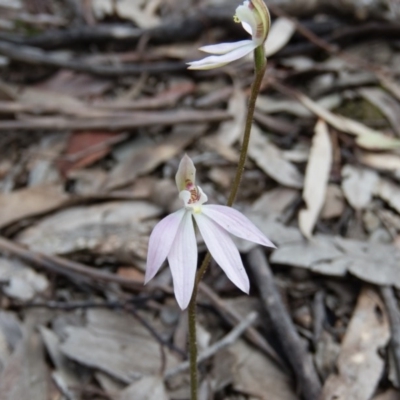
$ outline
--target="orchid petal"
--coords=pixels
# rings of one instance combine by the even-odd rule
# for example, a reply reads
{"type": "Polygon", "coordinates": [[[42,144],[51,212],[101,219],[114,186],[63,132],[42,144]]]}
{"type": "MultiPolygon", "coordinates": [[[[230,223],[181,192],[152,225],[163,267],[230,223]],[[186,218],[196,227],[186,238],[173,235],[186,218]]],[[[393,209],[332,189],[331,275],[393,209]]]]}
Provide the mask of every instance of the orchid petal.
{"type": "Polygon", "coordinates": [[[219,55],[226,54],[236,49],[248,44],[252,43],[252,40],[242,40],[242,41],[226,43],[217,44],[204,46],[199,48],[199,50],[200,50],[207,53],[219,55]]]}
{"type": "Polygon", "coordinates": [[[252,35],[252,29],[250,25],[246,22],[241,22],[242,26],[245,30],[247,32],[251,35],[252,35]]]}
{"type": "Polygon", "coordinates": [[[176,175],[175,180],[179,191],[190,189],[193,184],[194,186],[195,180],[196,169],[192,160],[185,154],[180,163],[176,175]]]}
{"type": "Polygon", "coordinates": [[[160,221],[154,228],[150,236],[148,248],[147,263],[145,277],[145,284],[149,282],[154,277],[169,254],[181,222],[186,210],[182,209],[169,215],[160,221]]]}
{"type": "Polygon", "coordinates": [[[248,218],[238,211],[230,207],[218,205],[206,205],[201,208],[203,213],[228,232],[240,238],[256,243],[269,247],[276,247],[248,218]]]}
{"type": "Polygon", "coordinates": [[[197,267],[197,261],[198,255],[197,246],[192,216],[192,212],[186,212],[181,222],[171,249],[168,255],[168,259],[173,279],[175,297],[181,309],[185,309],[188,305],[192,295],[197,267]]]}
{"type": "Polygon", "coordinates": [[[194,69],[203,70],[215,68],[223,66],[231,62],[239,59],[243,57],[255,49],[258,45],[251,40],[249,43],[226,54],[222,55],[213,56],[207,57],[201,60],[188,63],[190,65],[187,69],[194,69]]]}
{"type": "Polygon", "coordinates": [[[249,280],[241,259],[239,252],[228,233],[222,228],[208,217],[200,213],[193,213],[194,217],[207,247],[213,257],[218,264],[224,271],[228,278],[240,289],[246,293],[249,293],[249,280]]]}
{"type": "Polygon", "coordinates": [[[243,28],[249,33],[252,35],[256,35],[257,29],[259,22],[256,17],[256,12],[247,5],[242,5],[237,7],[236,11],[236,15],[242,24],[243,28]]]}

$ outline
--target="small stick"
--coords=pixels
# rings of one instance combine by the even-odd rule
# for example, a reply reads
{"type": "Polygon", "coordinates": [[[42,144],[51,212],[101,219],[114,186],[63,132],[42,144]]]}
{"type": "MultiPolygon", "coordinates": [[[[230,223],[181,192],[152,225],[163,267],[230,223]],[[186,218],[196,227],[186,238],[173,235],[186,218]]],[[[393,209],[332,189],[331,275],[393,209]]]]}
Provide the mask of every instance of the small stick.
{"type": "Polygon", "coordinates": [[[396,302],[392,287],[388,286],[383,286],[380,290],[382,298],[384,300],[389,317],[391,333],[391,337],[390,344],[392,348],[393,352],[397,376],[398,380],[400,379],[400,316],[398,308],[396,302]]]}
{"type": "MultiPolygon", "coordinates": [[[[89,284],[93,281],[107,283],[111,282],[119,284],[124,287],[140,291],[149,290],[144,287],[142,282],[124,278],[114,274],[92,268],[74,261],[71,261],[61,257],[41,253],[33,251],[14,242],[4,237],[0,237],[0,253],[16,257],[45,270],[65,276],[78,282],[83,282],[89,284]]],[[[162,289],[165,293],[172,293],[170,288],[162,286],[152,286],[152,288],[162,289]]]]}
{"type": "MultiPolygon", "coordinates": [[[[242,320],[242,316],[231,306],[225,302],[207,285],[203,282],[200,282],[199,287],[200,292],[209,299],[213,306],[217,308],[222,315],[225,321],[232,326],[238,323],[242,320]]],[[[260,333],[253,327],[250,325],[244,333],[244,337],[261,350],[269,357],[277,363],[283,371],[287,372],[287,366],[278,354],[268,343],[260,333]]]]}
{"type": "Polygon", "coordinates": [[[269,314],[270,318],[279,340],[296,377],[299,386],[305,400],[318,400],[321,390],[321,385],[310,355],[306,350],[304,344],[301,340],[287,311],[283,304],[281,297],[274,283],[273,276],[264,253],[260,248],[256,247],[249,254],[248,259],[250,268],[254,276],[254,280],[258,288],[264,306],[269,314]]]}
{"type": "MultiPolygon", "coordinates": [[[[217,342],[212,345],[201,353],[197,358],[197,364],[211,357],[221,350],[234,343],[243,333],[247,329],[253,324],[258,316],[256,312],[252,312],[245,318],[233,329],[227,335],[217,342]]],[[[188,370],[190,365],[189,361],[184,361],[174,368],[167,370],[164,376],[166,379],[176,375],[181,372],[188,370]]]]}
{"type": "Polygon", "coordinates": [[[118,116],[117,112],[115,116],[83,118],[68,118],[64,116],[43,117],[31,118],[24,120],[0,120],[0,131],[14,130],[41,130],[45,131],[64,130],[83,130],[98,129],[110,131],[117,131],[142,127],[162,125],[175,125],[181,123],[192,123],[219,122],[231,119],[231,115],[225,111],[221,110],[212,110],[205,111],[177,109],[177,110],[133,112],[128,116],[118,116]]]}

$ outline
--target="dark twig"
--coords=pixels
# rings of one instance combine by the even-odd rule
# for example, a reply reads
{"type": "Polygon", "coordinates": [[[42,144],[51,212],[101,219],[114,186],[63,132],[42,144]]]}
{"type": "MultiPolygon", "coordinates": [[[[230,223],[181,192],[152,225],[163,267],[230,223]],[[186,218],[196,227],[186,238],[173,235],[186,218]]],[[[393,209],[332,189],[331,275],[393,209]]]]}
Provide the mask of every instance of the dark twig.
{"type": "Polygon", "coordinates": [[[126,310],[130,312],[149,332],[161,345],[161,356],[162,360],[161,365],[161,371],[163,374],[166,364],[166,357],[165,352],[163,346],[165,346],[171,350],[175,351],[182,357],[186,357],[186,353],[182,350],[178,348],[172,343],[167,340],[160,335],[154,327],[144,318],[132,307],[126,307],[126,310]]]}
{"type": "Polygon", "coordinates": [[[0,40],[0,54],[4,55],[12,60],[22,62],[29,64],[68,69],[80,72],[84,72],[100,76],[109,77],[115,77],[140,74],[145,72],[152,74],[170,72],[180,72],[186,70],[186,63],[180,62],[141,63],[133,65],[124,65],[112,66],[88,64],[78,60],[65,59],[65,58],[53,53],[49,53],[38,48],[30,46],[22,46],[0,40]]]}
{"type": "MultiPolygon", "coordinates": [[[[144,283],[124,278],[113,274],[89,267],[85,265],[56,256],[38,253],[23,247],[3,237],[0,237],[0,252],[16,257],[38,267],[67,277],[75,281],[86,283],[99,282],[108,283],[112,282],[117,283],[124,287],[140,291],[147,290],[142,284],[144,283]]],[[[166,287],[157,287],[165,292],[171,293],[170,289],[166,287]]],[[[156,288],[156,286],[151,287],[156,288]]]]}
{"type": "Polygon", "coordinates": [[[266,258],[262,250],[257,247],[250,252],[248,258],[250,268],[254,276],[254,281],[258,288],[263,304],[269,315],[277,336],[297,378],[297,382],[303,395],[305,400],[318,400],[321,390],[321,385],[310,355],[307,351],[297,332],[291,319],[283,303],[279,293],[274,283],[274,279],[266,258]]]}
{"type": "Polygon", "coordinates": [[[392,287],[388,286],[384,286],[380,289],[389,317],[391,332],[391,339],[390,344],[392,348],[394,357],[395,364],[397,375],[397,379],[400,380],[400,316],[399,311],[392,287]]]}
{"type": "Polygon", "coordinates": [[[230,114],[222,110],[201,111],[193,110],[167,110],[169,111],[135,112],[129,116],[100,118],[102,117],[92,118],[43,117],[32,118],[21,120],[6,120],[0,121],[0,131],[9,130],[43,130],[47,131],[62,130],[83,130],[98,129],[112,131],[116,131],[147,126],[164,125],[174,125],[179,123],[208,122],[218,122],[232,118],[230,114]]]}
{"type": "MultiPolygon", "coordinates": [[[[234,326],[242,320],[242,316],[232,307],[221,299],[210,287],[203,282],[200,282],[199,287],[200,293],[204,295],[222,315],[224,319],[229,325],[234,326]]],[[[257,330],[250,325],[245,332],[244,335],[253,345],[257,347],[278,364],[283,370],[287,369],[285,364],[280,357],[257,330]]]]}
{"type": "Polygon", "coordinates": [[[171,43],[182,42],[195,39],[204,33],[209,27],[229,25],[231,28],[235,28],[232,18],[235,8],[234,2],[227,2],[226,4],[218,6],[211,6],[193,10],[192,9],[189,15],[186,13],[180,17],[167,19],[163,23],[156,27],[148,29],[144,29],[136,28],[129,24],[97,24],[93,26],[82,26],[61,30],[51,30],[35,36],[25,37],[1,33],[0,39],[20,45],[26,45],[35,46],[48,49],[64,47],[77,44],[79,45],[91,43],[96,43],[103,44],[107,42],[123,42],[128,44],[137,43],[142,37],[146,36],[151,43],[171,43]]]}

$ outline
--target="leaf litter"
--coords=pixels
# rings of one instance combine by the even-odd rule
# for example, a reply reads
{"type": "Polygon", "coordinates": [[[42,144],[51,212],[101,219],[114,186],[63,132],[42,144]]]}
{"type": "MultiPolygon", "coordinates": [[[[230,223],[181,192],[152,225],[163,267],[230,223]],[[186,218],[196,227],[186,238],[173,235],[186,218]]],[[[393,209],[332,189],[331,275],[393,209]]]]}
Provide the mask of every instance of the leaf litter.
{"type": "MultiPolygon", "coordinates": [[[[216,71],[187,73],[185,63],[196,56],[194,49],[205,44],[242,39],[232,19],[233,5],[218,1],[191,2],[189,11],[177,1],[98,1],[62,7],[41,2],[2,3],[0,66],[2,78],[0,85],[0,192],[1,215],[0,268],[0,391],[5,400],[82,399],[112,398],[121,400],[188,399],[187,371],[166,379],[166,371],[186,367],[186,315],[180,313],[173,299],[171,277],[165,268],[152,285],[142,286],[149,233],[160,218],[180,207],[173,181],[179,160],[186,151],[196,162],[198,178],[213,203],[225,204],[238,159],[252,73],[251,63],[244,61],[216,71]]],[[[235,207],[244,211],[278,247],[267,256],[286,311],[320,375],[323,398],[393,400],[399,397],[392,360],[393,334],[389,312],[378,293],[382,285],[392,289],[397,302],[400,292],[399,96],[397,83],[399,50],[396,40],[396,9],[379,0],[376,7],[358,0],[339,4],[321,14],[318,2],[300,6],[295,2],[272,6],[272,31],[266,46],[268,69],[257,104],[243,183],[235,207]]],[[[260,319],[237,340],[200,362],[199,373],[202,399],[305,399],[297,373],[288,362],[295,354],[284,354],[273,329],[277,322],[270,316],[252,276],[250,298],[238,293],[213,264],[205,276],[198,309],[200,350],[207,352],[256,309],[260,319]]],[[[247,268],[253,244],[240,240],[238,244],[247,268]]]]}

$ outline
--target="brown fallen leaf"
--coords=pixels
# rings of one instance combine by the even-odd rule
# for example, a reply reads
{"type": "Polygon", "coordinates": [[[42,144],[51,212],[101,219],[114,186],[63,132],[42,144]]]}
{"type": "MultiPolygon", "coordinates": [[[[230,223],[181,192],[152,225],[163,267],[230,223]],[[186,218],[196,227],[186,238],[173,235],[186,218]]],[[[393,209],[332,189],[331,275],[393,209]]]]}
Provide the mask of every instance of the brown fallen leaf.
{"type": "Polygon", "coordinates": [[[151,142],[143,145],[140,151],[134,151],[116,166],[109,175],[104,187],[104,190],[108,191],[131,183],[139,176],[144,174],[150,172],[164,162],[169,160],[181,152],[187,146],[198,137],[204,133],[208,125],[200,124],[190,126],[185,124],[176,126],[172,133],[157,143],[151,142]]]}
{"type": "Polygon", "coordinates": [[[330,375],[323,388],[321,400],[368,400],[372,397],[381,377],[384,367],[384,360],[377,352],[386,345],[390,337],[390,329],[385,308],[378,294],[371,288],[364,288],[360,295],[353,315],[342,343],[341,350],[337,361],[338,373],[330,375]]]}
{"type": "Polygon", "coordinates": [[[56,72],[48,79],[35,85],[36,89],[65,94],[79,98],[79,97],[100,96],[107,90],[113,87],[112,81],[86,74],[64,69],[61,69],[56,72]]]}
{"type": "Polygon", "coordinates": [[[285,159],[280,149],[272,143],[267,138],[256,125],[253,125],[252,130],[252,136],[250,141],[248,154],[263,171],[269,176],[284,186],[295,188],[301,188],[303,185],[303,177],[294,165],[285,159]]]}
{"type": "Polygon", "coordinates": [[[58,166],[61,173],[65,176],[70,170],[83,168],[92,164],[101,159],[111,151],[111,145],[125,139],[126,135],[118,135],[114,133],[98,131],[90,131],[88,132],[75,132],[70,136],[65,154],[63,156],[58,162],[58,166]]]}
{"type": "Polygon", "coordinates": [[[315,129],[315,133],[306,170],[303,193],[303,197],[307,208],[300,211],[299,216],[299,227],[303,234],[308,238],[312,237],[312,232],[324,203],[326,190],[332,163],[332,148],[327,125],[323,120],[319,120],[316,125],[315,129]]]}
{"type": "Polygon", "coordinates": [[[69,195],[65,193],[61,185],[46,184],[44,185],[39,185],[29,188],[17,190],[9,193],[0,194],[0,208],[2,211],[0,217],[0,227],[4,227],[21,219],[36,216],[54,210],[69,202],[69,195]]]}
{"type": "Polygon", "coordinates": [[[143,272],[137,270],[137,269],[130,267],[119,267],[117,271],[117,275],[135,281],[144,283],[144,276],[143,272]]]}
{"type": "Polygon", "coordinates": [[[332,184],[328,184],[324,203],[323,207],[321,211],[321,218],[324,219],[337,218],[342,215],[345,208],[345,202],[343,193],[341,189],[338,185],[332,184]]]}

